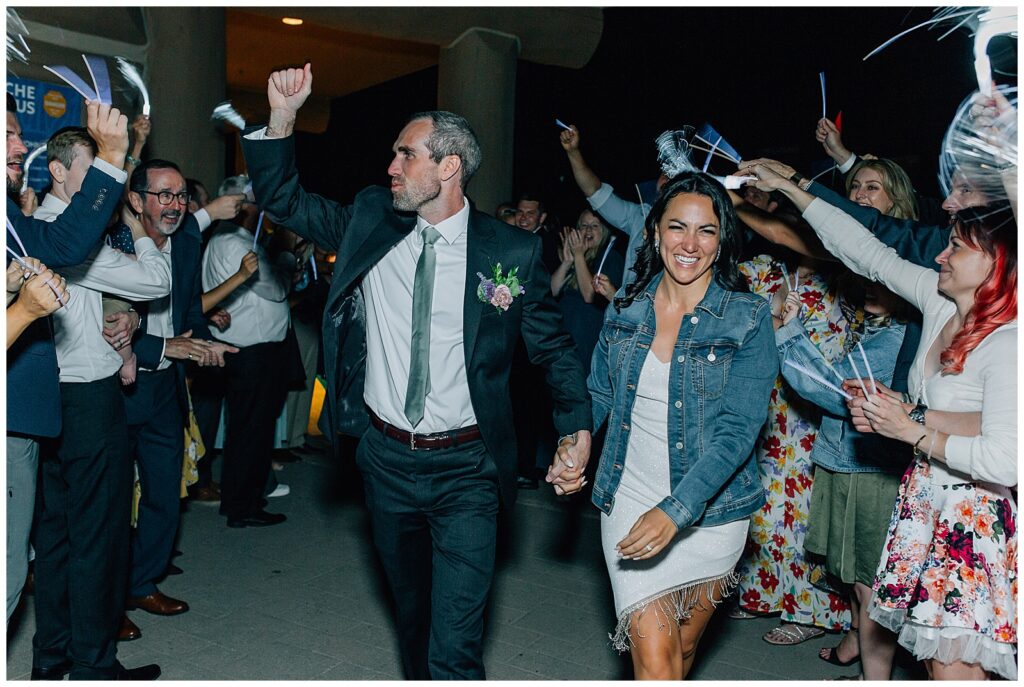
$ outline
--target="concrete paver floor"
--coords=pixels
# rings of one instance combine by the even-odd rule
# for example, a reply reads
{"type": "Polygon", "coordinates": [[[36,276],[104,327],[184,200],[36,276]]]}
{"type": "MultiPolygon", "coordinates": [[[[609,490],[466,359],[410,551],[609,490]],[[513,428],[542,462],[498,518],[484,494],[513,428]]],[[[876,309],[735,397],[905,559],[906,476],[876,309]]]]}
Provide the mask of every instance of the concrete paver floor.
{"type": "MultiPolygon", "coordinates": [[[[318,454],[286,466],[277,477],[292,488],[290,496],[272,499],[268,511],[287,513],[288,522],[269,528],[228,529],[215,506],[189,503],[183,516],[178,548],[184,553],[174,561],[185,573],[167,578],[159,588],[168,595],[188,601],[192,610],[180,616],[162,617],[135,610],[129,614],[142,631],[142,639],[119,644],[119,660],[128,667],[159,662],[165,680],[347,680],[398,679],[402,677],[389,598],[371,543],[358,475],[318,454]]],[[[489,679],[528,679],[618,680],[633,677],[629,658],[612,650],[607,637],[614,624],[614,610],[600,546],[598,511],[581,499],[559,500],[545,486],[537,491],[521,491],[511,519],[503,524],[496,575],[485,630],[485,662],[489,679]]],[[[777,619],[731,620],[722,607],[704,636],[692,678],[719,680],[818,680],[858,674],[858,665],[841,670],[816,658],[819,648],[837,643],[838,635],[826,635],[793,647],[774,647],[760,639],[777,619]]],[[[30,596],[8,629],[7,679],[29,679],[34,616],[30,596]]],[[[921,669],[903,654],[894,678],[921,678],[921,669]]]]}

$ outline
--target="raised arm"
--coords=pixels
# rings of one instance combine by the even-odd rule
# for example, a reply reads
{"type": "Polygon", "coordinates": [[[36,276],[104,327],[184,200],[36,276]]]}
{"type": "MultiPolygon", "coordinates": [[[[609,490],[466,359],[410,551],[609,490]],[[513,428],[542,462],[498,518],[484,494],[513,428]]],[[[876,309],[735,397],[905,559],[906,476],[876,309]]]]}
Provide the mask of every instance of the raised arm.
{"type": "Polygon", "coordinates": [[[766,191],[777,190],[785,194],[802,212],[804,218],[818,235],[826,249],[853,271],[874,281],[882,282],[892,291],[922,311],[933,310],[939,302],[946,302],[936,291],[938,273],[931,269],[918,266],[902,258],[892,249],[877,239],[860,223],[848,214],[803,190],[765,165],[753,165],[747,169],[758,177],[757,188],[766,191]]]}
{"type": "Polygon", "coordinates": [[[760,236],[772,243],[786,247],[801,255],[813,258],[830,260],[834,259],[823,247],[815,234],[804,223],[792,222],[789,215],[774,215],[746,202],[741,196],[733,191],[728,191],[738,216],[744,223],[760,236]]]}
{"type": "Polygon", "coordinates": [[[579,131],[574,124],[569,130],[563,130],[560,135],[560,142],[567,155],[576,183],[585,196],[589,197],[596,193],[601,186],[601,181],[586,163],[580,150],[580,140],[579,131]]]}
{"type": "MultiPolygon", "coordinates": [[[[819,183],[804,179],[799,182],[800,190],[805,190],[809,196],[820,198],[851,216],[871,232],[876,238],[894,249],[903,258],[920,266],[936,270],[935,257],[945,249],[950,227],[924,224],[914,220],[894,218],[880,213],[877,209],[857,204],[819,183]]],[[[740,163],[740,173],[749,173],[754,166],[764,166],[786,179],[792,179],[796,172],[793,168],[774,160],[761,158],[740,163]]]]}
{"type": "Polygon", "coordinates": [[[293,131],[297,112],[311,92],[312,82],[311,66],[307,63],[303,69],[285,69],[274,72],[268,80],[268,100],[271,110],[269,122],[266,128],[252,127],[246,129],[240,141],[249,172],[256,201],[274,221],[318,245],[336,247],[340,244],[351,213],[351,208],[306,191],[300,185],[295,160],[293,131]]]}
{"type": "MultiPolygon", "coordinates": [[[[52,268],[62,268],[78,264],[87,258],[98,244],[119,199],[127,176],[122,170],[128,145],[127,118],[115,108],[90,101],[87,105],[87,129],[97,144],[97,155],[83,182],[81,189],[72,198],[69,207],[52,223],[23,216],[15,203],[8,199],[7,216],[14,227],[28,254],[44,262],[52,268]]],[[[8,235],[8,245],[20,252],[17,241],[8,235]]]]}

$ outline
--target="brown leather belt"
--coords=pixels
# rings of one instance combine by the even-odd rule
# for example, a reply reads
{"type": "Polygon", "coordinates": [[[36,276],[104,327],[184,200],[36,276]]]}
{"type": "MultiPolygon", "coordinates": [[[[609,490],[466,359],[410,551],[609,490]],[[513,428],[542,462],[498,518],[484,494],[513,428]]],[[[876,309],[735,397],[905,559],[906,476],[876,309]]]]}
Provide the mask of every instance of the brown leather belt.
{"type": "Polygon", "coordinates": [[[386,436],[407,446],[412,450],[428,450],[449,448],[480,439],[482,435],[478,425],[474,425],[449,431],[430,434],[417,434],[406,431],[387,423],[368,409],[371,424],[386,436]]]}

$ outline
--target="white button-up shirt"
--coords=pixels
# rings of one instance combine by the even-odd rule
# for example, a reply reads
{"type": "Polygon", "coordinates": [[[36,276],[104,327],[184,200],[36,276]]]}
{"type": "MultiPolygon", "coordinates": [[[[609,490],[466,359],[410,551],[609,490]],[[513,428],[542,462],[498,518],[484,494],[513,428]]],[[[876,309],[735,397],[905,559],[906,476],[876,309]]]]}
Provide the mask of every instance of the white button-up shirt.
{"type": "MultiPolygon", "coordinates": [[[[258,245],[255,250],[259,261],[259,271],[219,303],[231,316],[230,326],[218,334],[218,338],[236,346],[248,346],[262,343],[283,341],[290,323],[290,313],[288,300],[295,257],[290,253],[282,253],[275,263],[271,263],[263,247],[258,245]]],[[[210,291],[236,273],[245,254],[253,249],[253,234],[242,227],[228,223],[223,223],[209,241],[202,263],[202,281],[204,291],[210,291]]]]}
{"type": "MultiPolygon", "coordinates": [[[[127,256],[101,243],[84,262],[76,266],[59,270],[69,286],[69,302],[53,314],[54,336],[61,382],[91,382],[113,376],[124,361],[103,337],[102,292],[133,300],[148,300],[165,296],[170,292],[171,265],[148,236],[135,241],[136,257],[127,256]]],[[[47,195],[33,216],[44,221],[53,221],[69,206],[51,193],[47,195]]]]}
{"type": "Polygon", "coordinates": [[[431,315],[429,354],[430,387],[425,400],[424,417],[416,427],[411,427],[404,411],[411,359],[412,314],[413,290],[416,268],[423,247],[422,230],[429,224],[421,217],[417,218],[416,228],[385,255],[367,274],[361,285],[367,312],[367,355],[364,399],[371,410],[387,423],[418,433],[435,433],[477,424],[469,392],[464,349],[464,306],[466,275],[469,202],[463,197],[464,206],[459,212],[434,226],[442,236],[435,244],[436,263],[431,315]]]}

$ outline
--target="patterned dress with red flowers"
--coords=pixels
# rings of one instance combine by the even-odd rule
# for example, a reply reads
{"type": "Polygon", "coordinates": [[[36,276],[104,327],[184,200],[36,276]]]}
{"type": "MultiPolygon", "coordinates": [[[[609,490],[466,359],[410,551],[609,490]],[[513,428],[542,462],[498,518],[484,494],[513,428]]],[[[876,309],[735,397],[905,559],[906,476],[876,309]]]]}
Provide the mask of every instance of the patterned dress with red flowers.
{"type": "MultiPolygon", "coordinates": [[[[747,549],[737,569],[739,577],[738,605],[745,610],[756,614],[781,613],[782,621],[811,625],[833,630],[849,629],[850,605],[846,596],[814,586],[810,580],[813,569],[823,567],[805,559],[804,540],[807,532],[813,477],[812,451],[819,416],[815,408],[795,394],[780,375],[776,380],[767,411],[768,420],[757,443],[756,452],[760,475],[766,491],[767,505],[752,515],[747,549]]],[[[836,296],[822,273],[800,271],[797,289],[803,305],[800,316],[810,338],[830,361],[842,357],[849,324],[836,296]]],[[[779,312],[787,292],[781,264],[765,254],[739,265],[751,291],[772,301],[774,314],[779,312]]]]}

